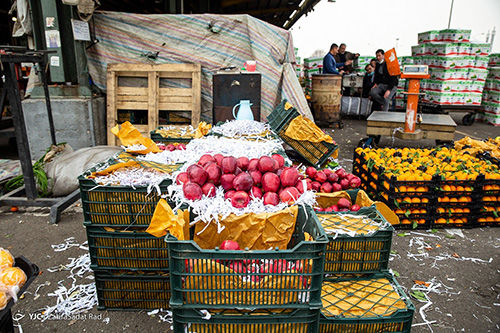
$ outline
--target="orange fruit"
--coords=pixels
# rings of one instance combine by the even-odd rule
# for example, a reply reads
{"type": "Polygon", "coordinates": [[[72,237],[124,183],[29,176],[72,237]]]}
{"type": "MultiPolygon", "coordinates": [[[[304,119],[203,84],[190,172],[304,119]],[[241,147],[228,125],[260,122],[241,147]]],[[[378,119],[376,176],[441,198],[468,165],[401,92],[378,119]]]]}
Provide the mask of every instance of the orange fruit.
{"type": "Polygon", "coordinates": [[[6,268],[11,267],[13,266],[14,260],[13,256],[12,256],[8,250],[1,248],[0,249],[0,271],[1,271],[6,268]]]}
{"type": "Polygon", "coordinates": [[[426,212],[426,210],[424,209],[420,209],[420,213],[423,214],[427,213],[426,212]]]}
{"type": "Polygon", "coordinates": [[[444,224],[447,223],[445,219],[443,218],[438,218],[440,219],[436,220],[436,223],[440,224],[444,224]]]}
{"type": "Polygon", "coordinates": [[[486,217],[486,222],[494,222],[494,218],[490,216],[486,217]]]}
{"type": "Polygon", "coordinates": [[[423,203],[427,203],[430,201],[426,198],[422,198],[421,201],[423,203]]]}
{"type": "Polygon", "coordinates": [[[421,202],[420,198],[416,197],[414,197],[411,199],[411,203],[419,203],[421,202]]]}
{"type": "Polygon", "coordinates": [[[450,198],[446,196],[439,199],[441,199],[441,202],[450,202],[450,198]]]}
{"type": "Polygon", "coordinates": [[[454,218],[453,223],[460,224],[465,223],[460,219],[455,219],[454,218]]]}
{"type": "Polygon", "coordinates": [[[438,209],[437,207],[437,212],[440,213],[445,213],[445,212],[444,208],[440,207],[438,209]]]}
{"type": "Polygon", "coordinates": [[[416,190],[418,192],[426,192],[427,190],[427,188],[425,187],[419,186],[421,187],[417,187],[416,190]]]}
{"type": "Polygon", "coordinates": [[[410,221],[408,219],[404,219],[400,221],[402,222],[400,223],[405,224],[410,224],[410,221]]]}
{"type": "Polygon", "coordinates": [[[454,212],[459,213],[463,213],[463,209],[460,208],[456,208],[454,211],[454,212]]]}
{"type": "Polygon", "coordinates": [[[7,306],[8,300],[7,296],[5,292],[1,292],[0,290],[0,309],[1,309],[5,308],[6,304],[7,306]]]}
{"type": "Polygon", "coordinates": [[[17,286],[20,288],[23,286],[26,281],[27,277],[23,270],[17,267],[10,267],[6,268],[0,272],[0,284],[2,284],[5,286],[10,287],[17,286]]]}
{"type": "Polygon", "coordinates": [[[403,200],[403,202],[407,203],[411,203],[412,201],[412,199],[408,197],[405,197],[403,200]]]}
{"type": "Polygon", "coordinates": [[[449,199],[449,202],[458,202],[458,199],[454,197],[453,197],[449,199]]]}
{"type": "Polygon", "coordinates": [[[468,208],[464,208],[463,211],[465,213],[470,213],[470,209],[468,208]]]}
{"type": "Polygon", "coordinates": [[[394,213],[399,214],[404,214],[404,211],[400,209],[398,209],[394,211],[396,212],[394,213]]]}
{"type": "Polygon", "coordinates": [[[415,192],[415,190],[416,192],[415,187],[407,187],[407,191],[410,192],[415,192]]]}

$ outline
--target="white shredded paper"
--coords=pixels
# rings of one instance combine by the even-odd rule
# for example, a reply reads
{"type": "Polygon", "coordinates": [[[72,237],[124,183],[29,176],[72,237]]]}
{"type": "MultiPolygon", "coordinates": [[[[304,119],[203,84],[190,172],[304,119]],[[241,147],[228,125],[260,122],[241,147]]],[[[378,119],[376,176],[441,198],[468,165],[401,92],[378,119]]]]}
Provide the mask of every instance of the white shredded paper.
{"type": "Polygon", "coordinates": [[[107,175],[97,176],[93,179],[96,183],[104,186],[109,185],[116,185],[136,187],[137,186],[149,186],[156,187],[164,180],[169,178],[168,174],[159,171],[155,169],[150,168],[129,167],[118,169],[107,175]]]}
{"type": "Polygon", "coordinates": [[[163,151],[159,153],[150,153],[144,156],[139,156],[138,159],[148,161],[169,165],[179,163],[194,164],[205,154],[212,154],[210,155],[220,154],[227,156],[254,158],[259,158],[262,156],[269,156],[276,153],[282,149],[282,144],[281,140],[250,141],[211,136],[206,136],[199,139],[191,140],[186,146],[186,150],[167,151],[163,151]]]}
{"type": "Polygon", "coordinates": [[[269,132],[270,134],[271,129],[269,124],[256,121],[252,120],[230,120],[232,121],[227,121],[219,126],[215,126],[212,128],[212,132],[228,137],[236,138],[241,136],[254,137],[258,137],[265,132],[269,132]]]}
{"type": "MultiPolygon", "coordinates": [[[[264,205],[263,199],[251,197],[248,205],[244,208],[237,208],[233,207],[229,199],[224,199],[224,190],[221,186],[217,187],[216,195],[211,198],[204,196],[199,200],[189,200],[184,197],[182,186],[174,183],[168,187],[169,197],[178,205],[174,209],[175,212],[182,204],[186,203],[190,206],[191,210],[196,216],[192,223],[196,223],[202,221],[206,223],[207,228],[210,221],[217,221],[218,225],[218,232],[220,232],[225,228],[219,224],[220,219],[224,219],[232,213],[238,216],[250,213],[270,213],[279,211],[288,207],[288,204],[281,202],[277,206],[269,205],[264,205]]],[[[307,205],[312,206],[316,204],[316,194],[312,191],[305,191],[295,202],[299,205],[307,205]]],[[[205,229],[199,232],[202,233],[205,229]]]]}
{"type": "MultiPolygon", "coordinates": [[[[45,321],[54,316],[71,316],[87,312],[93,309],[97,304],[97,295],[95,282],[84,284],[77,284],[77,278],[82,279],[93,279],[92,271],[90,268],[90,254],[86,253],[76,258],[68,258],[70,263],[53,267],[47,269],[48,272],[69,271],[67,278],[71,281],[71,286],[67,286],[67,280],[58,281],[58,285],[57,289],[47,295],[56,298],[56,304],[43,309],[41,322],[45,321]]],[[[64,243],[52,246],[56,252],[63,251],[73,247],[78,247],[84,250],[88,250],[87,242],[81,244],[76,244],[74,238],[67,238],[64,243]]],[[[36,295],[40,287],[48,284],[44,284],[37,287],[36,295]]]]}

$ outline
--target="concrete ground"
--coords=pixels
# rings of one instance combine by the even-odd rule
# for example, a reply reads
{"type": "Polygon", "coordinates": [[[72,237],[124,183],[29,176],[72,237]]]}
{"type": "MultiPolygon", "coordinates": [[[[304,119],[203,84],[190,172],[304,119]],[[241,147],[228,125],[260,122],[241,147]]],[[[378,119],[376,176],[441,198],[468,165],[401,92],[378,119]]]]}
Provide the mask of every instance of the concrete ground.
{"type": "MultiPolygon", "coordinates": [[[[400,284],[409,292],[415,280],[430,283],[429,288],[436,287],[424,297],[424,302],[411,298],[417,309],[413,321],[413,332],[500,332],[500,228],[479,228],[452,235],[442,229],[436,232],[425,231],[409,232],[398,231],[394,234],[390,267],[395,273],[400,284]],[[431,324],[421,325],[424,321],[422,313],[431,324]]],[[[90,312],[75,318],[56,318],[42,322],[37,315],[44,307],[56,305],[56,297],[50,295],[61,285],[70,288],[72,280],[67,277],[71,273],[63,268],[71,260],[88,252],[76,246],[57,253],[51,245],[64,243],[67,238],[74,237],[74,243],[82,244],[86,239],[81,208],[78,203],[64,212],[58,225],[49,224],[48,210],[20,208],[16,213],[9,212],[7,207],[0,208],[0,246],[8,249],[16,256],[22,255],[38,265],[42,272],[29,288],[27,293],[11,310],[24,332],[170,332],[170,324],[160,320],[159,315],[148,315],[146,311],[131,312],[99,311],[94,307],[90,312]]],[[[340,164],[347,169],[351,168],[353,151],[359,140],[365,136],[365,120],[346,120],[343,129],[334,131],[333,136],[340,146],[340,164]]],[[[456,140],[466,135],[478,138],[500,135],[498,128],[476,122],[472,127],[458,126],[456,140]]],[[[382,138],[379,145],[410,146],[432,146],[434,141],[407,143],[397,139],[392,143],[391,138],[382,138]]],[[[93,274],[86,273],[76,279],[75,284],[87,284],[93,281],[85,278],[93,274]]],[[[453,114],[458,123],[462,115],[453,114]]]]}

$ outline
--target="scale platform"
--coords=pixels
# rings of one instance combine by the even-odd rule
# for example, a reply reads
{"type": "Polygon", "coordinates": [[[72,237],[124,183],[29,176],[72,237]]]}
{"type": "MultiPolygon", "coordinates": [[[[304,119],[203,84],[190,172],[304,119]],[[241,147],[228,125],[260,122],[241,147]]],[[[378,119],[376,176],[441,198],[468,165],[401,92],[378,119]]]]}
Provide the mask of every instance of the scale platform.
{"type": "MultiPolygon", "coordinates": [[[[416,130],[422,133],[422,135],[415,139],[432,139],[440,141],[453,141],[455,130],[457,125],[449,115],[437,114],[422,114],[422,122],[416,124],[416,130]]],[[[404,128],[405,122],[405,112],[391,112],[375,111],[367,118],[367,135],[372,137],[387,136],[393,136],[396,128],[404,128]]],[[[411,139],[409,136],[403,139],[411,139]]]]}

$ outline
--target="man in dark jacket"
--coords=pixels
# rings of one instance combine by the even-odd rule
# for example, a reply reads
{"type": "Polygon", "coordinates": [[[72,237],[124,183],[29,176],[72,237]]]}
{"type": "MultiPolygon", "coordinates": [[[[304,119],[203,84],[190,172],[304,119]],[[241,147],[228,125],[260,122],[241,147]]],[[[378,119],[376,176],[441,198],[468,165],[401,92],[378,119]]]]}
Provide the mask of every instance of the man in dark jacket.
{"type": "Polygon", "coordinates": [[[388,111],[389,109],[390,103],[397,90],[398,81],[398,77],[389,75],[387,65],[384,60],[384,51],[380,49],[376,51],[377,66],[376,64],[374,79],[374,85],[370,91],[370,95],[374,101],[382,106],[382,111],[388,111]]]}
{"type": "Polygon", "coordinates": [[[353,62],[351,61],[347,61],[344,63],[337,63],[335,60],[335,55],[337,55],[339,49],[337,44],[333,43],[330,48],[330,50],[325,56],[323,59],[323,74],[342,74],[345,72],[342,70],[339,71],[339,68],[343,67],[345,65],[349,65],[353,62]]]}
{"type": "MultiPolygon", "coordinates": [[[[345,63],[350,60],[352,62],[359,57],[359,53],[353,53],[346,51],[346,45],[345,43],[341,43],[339,47],[338,52],[334,57],[336,62],[339,63],[345,63]]],[[[347,73],[351,73],[353,70],[353,66],[348,64],[344,65],[345,66],[338,68],[342,70],[343,70],[347,73]]]]}
{"type": "Polygon", "coordinates": [[[372,87],[373,87],[374,83],[374,69],[371,64],[367,64],[365,67],[366,73],[363,78],[362,97],[364,98],[368,98],[372,87]]]}

